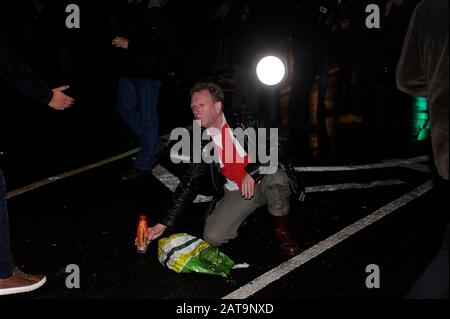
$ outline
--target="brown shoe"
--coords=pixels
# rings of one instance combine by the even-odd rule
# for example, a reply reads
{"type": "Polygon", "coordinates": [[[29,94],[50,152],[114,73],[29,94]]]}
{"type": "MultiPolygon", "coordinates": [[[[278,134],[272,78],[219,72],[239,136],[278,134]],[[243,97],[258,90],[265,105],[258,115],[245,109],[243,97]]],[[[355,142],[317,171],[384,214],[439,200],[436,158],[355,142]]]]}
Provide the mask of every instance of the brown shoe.
{"type": "Polygon", "coordinates": [[[281,249],[284,254],[288,256],[294,256],[298,254],[300,250],[300,247],[294,236],[291,231],[289,225],[289,215],[279,217],[275,217],[275,237],[278,242],[281,249]]]}
{"type": "Polygon", "coordinates": [[[0,279],[0,295],[5,295],[21,293],[28,292],[35,290],[41,287],[46,281],[46,277],[43,275],[30,275],[26,274],[21,271],[15,266],[12,276],[6,279],[0,279]]]}

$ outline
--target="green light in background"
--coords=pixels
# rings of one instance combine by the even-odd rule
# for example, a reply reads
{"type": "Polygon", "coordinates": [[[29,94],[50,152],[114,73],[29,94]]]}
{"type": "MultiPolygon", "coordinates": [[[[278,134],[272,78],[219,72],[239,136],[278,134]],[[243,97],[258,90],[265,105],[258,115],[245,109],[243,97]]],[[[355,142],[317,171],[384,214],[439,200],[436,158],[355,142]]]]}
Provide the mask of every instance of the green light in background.
{"type": "Polygon", "coordinates": [[[427,98],[423,97],[413,97],[412,123],[412,134],[416,141],[422,141],[429,138],[430,132],[430,123],[427,110],[428,106],[428,102],[427,98]]]}

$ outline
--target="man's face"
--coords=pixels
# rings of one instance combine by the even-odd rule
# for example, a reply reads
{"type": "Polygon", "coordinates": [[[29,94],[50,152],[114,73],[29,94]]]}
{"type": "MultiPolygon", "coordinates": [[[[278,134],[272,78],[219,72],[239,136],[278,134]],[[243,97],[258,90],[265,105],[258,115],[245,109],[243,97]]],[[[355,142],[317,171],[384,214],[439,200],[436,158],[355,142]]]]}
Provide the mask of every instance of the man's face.
{"type": "Polygon", "coordinates": [[[201,121],[201,126],[205,128],[211,127],[218,123],[222,112],[221,108],[222,108],[221,102],[214,102],[212,97],[208,90],[203,90],[194,93],[191,98],[191,108],[193,112],[195,119],[201,121]]]}

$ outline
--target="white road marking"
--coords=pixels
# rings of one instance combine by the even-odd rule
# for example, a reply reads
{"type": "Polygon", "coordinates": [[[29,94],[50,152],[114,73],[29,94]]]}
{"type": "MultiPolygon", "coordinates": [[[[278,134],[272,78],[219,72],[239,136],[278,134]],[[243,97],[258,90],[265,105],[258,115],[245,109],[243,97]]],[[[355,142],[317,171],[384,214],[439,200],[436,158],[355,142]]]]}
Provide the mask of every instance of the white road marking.
{"type": "Polygon", "coordinates": [[[322,185],[307,187],[305,189],[306,193],[326,192],[342,190],[355,189],[361,189],[377,187],[384,186],[389,186],[396,185],[405,184],[405,182],[400,180],[393,179],[391,180],[386,180],[372,181],[365,183],[352,183],[338,184],[322,185]]]}
{"type": "MultiPolygon", "coordinates": [[[[336,171],[344,171],[364,169],[371,169],[393,167],[397,167],[401,166],[406,167],[424,172],[428,172],[427,166],[422,164],[416,164],[418,163],[426,161],[431,158],[427,155],[401,160],[398,159],[386,161],[382,163],[356,166],[335,166],[313,167],[296,167],[295,170],[301,172],[313,172],[336,171]]],[[[6,194],[6,198],[10,199],[25,193],[45,186],[61,180],[102,166],[135,154],[140,149],[138,148],[125,152],[104,160],[54,176],[42,180],[11,191],[6,194]]],[[[175,177],[178,181],[174,180],[171,174],[166,170],[169,175],[158,177],[157,175],[159,171],[158,169],[155,176],[173,191],[175,190],[179,182],[179,180],[175,177]]],[[[193,202],[206,202],[211,200],[211,197],[200,196],[193,202]]],[[[168,133],[161,138],[166,139],[170,136],[168,133]]]]}
{"type": "MultiPolygon", "coordinates": [[[[176,188],[179,184],[180,182],[179,178],[170,173],[169,171],[159,164],[153,168],[152,172],[155,177],[164,184],[167,188],[173,192],[175,192],[176,188]]],[[[211,196],[198,195],[194,200],[193,202],[196,203],[203,203],[212,201],[213,197],[211,196]]]]}
{"type": "MultiPolygon", "coordinates": [[[[349,226],[337,233],[287,261],[251,282],[226,296],[222,299],[243,299],[249,297],[273,282],[312,259],[368,226],[391,213],[395,210],[426,193],[428,191],[433,188],[432,179],[416,189],[379,209],[370,215],[349,226]]],[[[353,166],[304,167],[295,167],[295,171],[304,172],[344,171],[364,169],[370,169],[394,167],[405,167],[428,173],[430,170],[429,166],[420,163],[430,159],[428,155],[409,159],[384,161],[383,163],[353,166]]],[[[98,162],[54,176],[45,179],[17,189],[7,193],[5,198],[9,199],[58,181],[113,162],[137,153],[137,148],[98,162]]],[[[391,185],[398,185],[405,182],[397,180],[388,180],[384,181],[373,181],[369,183],[353,183],[315,186],[306,188],[307,193],[331,191],[355,188],[364,188],[391,185]]],[[[151,173],[157,178],[173,192],[174,192],[180,180],[164,168],[158,164],[151,173]]],[[[212,197],[200,195],[193,202],[206,202],[211,201],[212,197]]]]}
{"type": "Polygon", "coordinates": [[[153,168],[152,173],[157,179],[167,187],[170,191],[175,192],[175,191],[177,187],[180,182],[179,178],[175,176],[162,166],[158,164],[153,168]]]}
{"type": "MultiPolygon", "coordinates": [[[[25,193],[42,187],[55,182],[87,171],[113,162],[132,155],[138,152],[140,148],[136,148],[123,153],[122,153],[101,161],[76,169],[54,176],[52,176],[42,180],[11,191],[6,194],[6,199],[10,199],[17,196],[25,193]]],[[[160,137],[164,140],[170,139],[170,133],[160,137]]],[[[192,124],[184,128],[189,130],[192,129],[192,124]]]]}
{"type": "MultiPolygon", "coordinates": [[[[309,187],[305,188],[306,193],[326,192],[342,190],[355,189],[361,189],[377,187],[386,186],[405,184],[406,183],[400,180],[393,179],[389,180],[372,181],[365,183],[351,183],[341,184],[321,185],[309,187]]],[[[171,190],[173,193],[180,182],[179,178],[170,173],[170,172],[160,165],[157,165],[152,172],[155,177],[159,180],[170,190],[171,190]]],[[[198,195],[194,201],[194,203],[201,203],[208,202],[212,201],[213,197],[211,196],[198,195]]]]}
{"type": "Polygon", "coordinates": [[[222,298],[223,299],[243,299],[248,298],[275,281],[331,248],[360,231],[388,215],[397,209],[405,205],[415,199],[423,195],[433,188],[433,181],[430,180],[408,193],[382,207],[371,214],[363,218],[303,252],[262,275],[256,279],[222,298]]]}
{"type": "MultiPolygon", "coordinates": [[[[320,172],[341,171],[345,171],[364,170],[385,168],[400,167],[406,167],[414,169],[417,169],[415,164],[419,163],[424,162],[430,159],[430,156],[426,155],[407,159],[402,159],[386,160],[381,163],[370,164],[362,165],[353,165],[331,166],[318,166],[294,167],[294,170],[298,172],[320,172]]],[[[420,171],[427,165],[422,165],[420,171]]]]}
{"type": "Polygon", "coordinates": [[[399,164],[400,167],[410,168],[411,169],[419,171],[426,173],[431,173],[432,171],[431,167],[428,165],[418,163],[416,164],[399,164]]]}
{"type": "Polygon", "coordinates": [[[28,185],[9,192],[6,195],[6,199],[10,199],[14,197],[25,193],[42,187],[55,182],[87,171],[96,168],[100,167],[107,164],[129,156],[135,154],[139,149],[134,149],[123,153],[101,161],[76,169],[54,176],[45,179],[28,185]]]}

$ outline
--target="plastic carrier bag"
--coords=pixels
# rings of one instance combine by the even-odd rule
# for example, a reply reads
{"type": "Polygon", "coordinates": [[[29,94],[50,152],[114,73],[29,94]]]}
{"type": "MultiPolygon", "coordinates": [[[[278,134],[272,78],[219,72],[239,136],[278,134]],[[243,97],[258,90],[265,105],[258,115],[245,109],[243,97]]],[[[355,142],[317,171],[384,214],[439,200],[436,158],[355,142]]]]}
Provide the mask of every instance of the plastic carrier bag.
{"type": "Polygon", "coordinates": [[[184,233],[180,233],[158,240],[158,259],[162,265],[178,273],[182,272],[184,273],[195,272],[209,274],[219,275],[226,278],[234,265],[234,262],[217,248],[210,245],[201,239],[184,233]]]}

